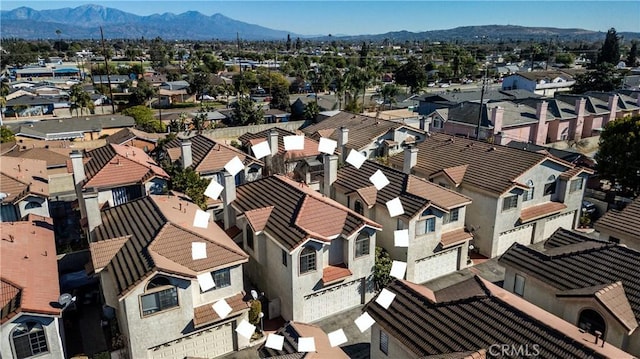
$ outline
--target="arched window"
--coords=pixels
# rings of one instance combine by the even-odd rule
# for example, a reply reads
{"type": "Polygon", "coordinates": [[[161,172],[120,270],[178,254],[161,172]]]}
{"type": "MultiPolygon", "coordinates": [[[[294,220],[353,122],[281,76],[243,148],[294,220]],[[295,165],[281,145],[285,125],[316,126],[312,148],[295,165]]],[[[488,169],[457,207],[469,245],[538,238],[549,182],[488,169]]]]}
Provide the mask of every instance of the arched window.
{"type": "Polygon", "coordinates": [[[160,287],[167,286],[171,285],[171,284],[170,280],[166,277],[162,276],[157,276],[152,279],[152,281],[151,279],[147,285],[147,290],[149,290],[160,287]]]}
{"type": "Polygon", "coordinates": [[[548,182],[544,187],[544,195],[551,195],[555,194],[556,190],[556,176],[554,175],[550,175],[547,180],[548,182]]]}
{"type": "Polygon", "coordinates": [[[149,315],[172,308],[179,306],[177,288],[171,284],[170,280],[166,277],[161,276],[157,276],[148,282],[146,290],[147,293],[140,296],[140,308],[143,317],[149,315]]]}
{"type": "Polygon", "coordinates": [[[302,274],[307,272],[316,270],[316,253],[315,249],[309,247],[305,247],[300,254],[300,273],[302,274]]]}
{"type": "Polygon", "coordinates": [[[370,238],[369,234],[362,230],[356,239],[355,244],[355,257],[359,257],[370,254],[370,238]]]}
{"type": "Polygon", "coordinates": [[[253,250],[254,248],[254,240],[253,231],[249,224],[246,227],[246,234],[247,246],[251,249],[253,250]]]}
{"type": "Polygon", "coordinates": [[[29,321],[21,324],[16,327],[11,334],[12,338],[15,355],[17,359],[28,358],[40,354],[48,352],[48,348],[45,333],[41,324],[33,321],[29,321]]]}
{"type": "Polygon", "coordinates": [[[40,208],[42,207],[42,204],[38,202],[34,201],[30,201],[26,204],[25,208],[26,210],[40,208]]]}
{"type": "Polygon", "coordinates": [[[595,332],[598,331],[602,334],[602,338],[605,339],[606,324],[602,316],[597,312],[593,310],[589,309],[584,309],[580,314],[578,321],[578,327],[590,333],[595,335],[595,332]]]}
{"type": "Polygon", "coordinates": [[[526,183],[529,188],[529,190],[525,191],[523,195],[523,201],[528,201],[532,199],[533,199],[534,191],[534,184],[532,180],[530,179],[526,183]]]}
{"type": "Polygon", "coordinates": [[[359,200],[355,200],[354,207],[354,211],[359,214],[362,215],[363,215],[364,209],[362,204],[359,200]]]}

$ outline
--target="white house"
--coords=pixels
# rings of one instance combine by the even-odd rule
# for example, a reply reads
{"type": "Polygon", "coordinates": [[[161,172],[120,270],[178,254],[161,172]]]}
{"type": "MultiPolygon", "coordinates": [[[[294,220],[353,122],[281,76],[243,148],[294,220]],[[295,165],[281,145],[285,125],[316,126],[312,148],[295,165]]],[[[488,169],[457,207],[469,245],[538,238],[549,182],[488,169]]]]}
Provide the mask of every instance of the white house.
{"type": "Polygon", "coordinates": [[[7,222],[12,222],[20,219],[29,214],[33,214],[46,217],[50,217],[48,204],[49,192],[49,182],[46,161],[25,158],[2,156],[0,160],[0,174],[1,178],[0,183],[0,221],[7,222]]]}

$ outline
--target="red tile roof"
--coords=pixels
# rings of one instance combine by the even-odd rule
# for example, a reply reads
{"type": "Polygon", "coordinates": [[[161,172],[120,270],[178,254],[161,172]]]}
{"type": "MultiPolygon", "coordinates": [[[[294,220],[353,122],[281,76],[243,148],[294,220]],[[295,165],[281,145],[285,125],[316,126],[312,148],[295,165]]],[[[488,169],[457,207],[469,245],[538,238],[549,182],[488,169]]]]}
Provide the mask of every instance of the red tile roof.
{"type": "MultiPolygon", "coordinates": [[[[37,216],[30,216],[31,221],[11,222],[0,222],[0,230],[2,238],[0,242],[0,277],[4,283],[2,284],[3,303],[8,302],[6,296],[17,293],[15,289],[20,289],[20,303],[16,311],[44,314],[59,315],[61,310],[51,306],[50,302],[57,302],[60,293],[55,243],[51,219],[37,216]]],[[[2,323],[13,314],[3,312],[2,323]]]]}
{"type": "Polygon", "coordinates": [[[299,135],[299,134],[275,127],[274,128],[255,133],[247,133],[237,138],[243,143],[249,143],[253,144],[268,140],[267,139],[270,131],[273,129],[278,132],[278,155],[282,155],[284,159],[289,159],[313,157],[317,156],[321,154],[318,150],[319,142],[313,139],[306,137],[304,139],[304,150],[296,150],[286,151],[284,143],[284,137],[287,136],[299,135]]]}
{"type": "Polygon", "coordinates": [[[246,211],[244,214],[247,220],[250,224],[255,232],[259,232],[263,231],[265,226],[274,207],[270,205],[269,207],[261,208],[253,210],[246,211]]]}
{"type": "MultiPolygon", "coordinates": [[[[194,327],[197,328],[207,324],[213,323],[221,319],[212,306],[212,304],[206,304],[201,306],[194,308],[194,316],[193,314],[194,327]]],[[[232,308],[232,312],[227,317],[236,315],[244,311],[249,311],[249,304],[243,300],[244,296],[244,293],[239,293],[231,297],[225,298],[228,305],[232,308]]]]}
{"type": "Polygon", "coordinates": [[[322,201],[310,196],[306,196],[303,200],[296,219],[294,223],[302,229],[309,233],[315,233],[325,238],[329,239],[337,236],[342,233],[344,225],[348,212],[341,208],[335,206],[327,205],[327,201],[322,201]]]}
{"type": "Polygon", "coordinates": [[[29,193],[48,198],[49,194],[48,175],[46,161],[25,158],[2,156],[0,159],[0,172],[2,175],[2,180],[0,183],[0,191],[8,194],[6,201],[13,202],[20,200],[29,193]]]}
{"type": "Polygon", "coordinates": [[[527,207],[521,210],[520,219],[521,222],[524,223],[554,214],[559,213],[568,207],[564,204],[559,202],[546,202],[538,205],[527,207]]]}
{"type": "Polygon", "coordinates": [[[466,232],[463,228],[452,231],[442,233],[440,242],[443,248],[446,248],[462,242],[473,238],[472,233],[466,232]]]}
{"type": "Polygon", "coordinates": [[[350,276],[353,274],[347,267],[345,264],[340,264],[338,265],[329,265],[323,268],[323,272],[322,281],[324,285],[332,283],[350,276]]]}
{"type": "Polygon", "coordinates": [[[258,350],[258,357],[263,358],[296,359],[302,358],[309,359],[346,359],[350,357],[339,347],[331,347],[327,334],[319,327],[315,325],[290,321],[283,327],[277,330],[276,334],[284,336],[284,341],[282,350],[277,350],[268,348],[263,344],[258,350]],[[298,352],[298,340],[302,337],[312,337],[315,341],[315,352],[298,352]]]}
{"type": "Polygon", "coordinates": [[[114,256],[119,251],[126,241],[127,241],[132,237],[129,235],[127,236],[119,237],[102,241],[90,243],[90,249],[92,261],[93,269],[96,272],[98,272],[109,263],[114,256]]]}

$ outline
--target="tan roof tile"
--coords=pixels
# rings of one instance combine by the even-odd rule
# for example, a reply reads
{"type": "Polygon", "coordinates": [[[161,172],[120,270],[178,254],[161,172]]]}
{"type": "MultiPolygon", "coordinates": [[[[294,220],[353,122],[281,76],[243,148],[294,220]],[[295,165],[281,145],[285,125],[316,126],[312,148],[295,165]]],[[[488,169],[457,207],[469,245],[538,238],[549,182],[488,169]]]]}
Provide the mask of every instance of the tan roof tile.
{"type": "MultiPolygon", "coordinates": [[[[60,314],[60,310],[51,306],[50,302],[57,302],[60,293],[55,243],[51,219],[33,216],[34,221],[10,222],[0,222],[0,232],[2,236],[0,243],[0,278],[16,287],[21,289],[20,311],[56,315],[60,314]]],[[[11,292],[10,288],[5,287],[7,295],[11,292]]]]}
{"type": "Polygon", "coordinates": [[[28,192],[28,183],[23,182],[4,173],[0,173],[0,192],[1,192],[7,195],[3,200],[3,202],[8,203],[14,203],[18,201],[24,197],[28,192]]]}
{"type": "Polygon", "coordinates": [[[329,265],[323,268],[323,272],[322,281],[324,285],[332,283],[350,276],[353,274],[347,267],[344,263],[339,265],[329,265]]]}
{"type": "Polygon", "coordinates": [[[369,207],[375,205],[378,191],[374,185],[371,185],[371,186],[363,188],[357,189],[356,192],[360,195],[367,205],[369,207]]]}
{"type": "Polygon", "coordinates": [[[596,298],[630,331],[635,329],[639,326],[629,302],[621,281],[617,282],[609,285],[601,289],[595,293],[596,298]]]}
{"type": "Polygon", "coordinates": [[[594,224],[595,229],[601,232],[606,232],[611,234],[615,237],[627,237],[640,240],[640,195],[633,202],[629,204],[621,211],[611,210],[609,211],[594,224]]]}
{"type": "Polygon", "coordinates": [[[527,207],[521,210],[520,219],[521,222],[524,223],[554,214],[559,213],[568,207],[564,204],[559,202],[546,202],[538,205],[527,207]]]}
{"type": "Polygon", "coordinates": [[[442,233],[440,242],[443,248],[446,248],[462,242],[473,238],[472,233],[466,232],[463,228],[452,231],[442,233]]]}
{"type": "Polygon", "coordinates": [[[253,210],[246,211],[244,214],[247,219],[255,232],[259,232],[263,231],[265,226],[274,207],[275,206],[268,206],[270,207],[260,208],[253,210]]]}
{"type": "MultiPolygon", "coordinates": [[[[31,159],[42,160],[46,162],[48,168],[65,166],[68,159],[69,161],[69,154],[65,155],[47,148],[32,148],[27,150],[17,151],[13,151],[7,154],[8,156],[15,157],[31,159]]],[[[70,152],[68,148],[66,152],[70,152]]]]}
{"type": "Polygon", "coordinates": [[[467,204],[471,204],[471,199],[461,194],[416,176],[410,175],[408,179],[407,192],[424,198],[429,200],[436,205],[445,209],[452,209],[467,204]]]}
{"type": "Polygon", "coordinates": [[[111,260],[115,254],[119,251],[126,241],[132,237],[129,235],[127,236],[119,237],[111,239],[95,242],[90,243],[90,249],[93,267],[93,270],[97,272],[107,265],[111,260]]]}
{"type": "Polygon", "coordinates": [[[319,327],[315,325],[290,321],[283,327],[276,331],[276,335],[282,335],[284,339],[282,350],[277,350],[268,348],[263,344],[258,350],[258,355],[262,358],[277,358],[284,359],[295,358],[324,359],[328,358],[335,359],[344,359],[349,358],[343,350],[339,347],[331,347],[327,334],[319,327]],[[312,337],[315,341],[315,352],[302,353],[298,352],[298,342],[300,337],[312,337]]]}
{"type": "Polygon", "coordinates": [[[453,183],[457,186],[461,184],[465,174],[468,167],[468,165],[459,165],[461,166],[457,166],[444,169],[443,172],[451,179],[453,183]]]}
{"type": "MultiPolygon", "coordinates": [[[[197,328],[206,324],[212,323],[217,321],[221,319],[217,313],[216,313],[211,304],[206,304],[201,306],[194,308],[194,326],[197,328]]],[[[244,295],[243,293],[239,293],[233,296],[225,298],[225,300],[232,309],[232,311],[228,316],[233,316],[241,312],[249,309],[248,303],[243,301],[244,295]]]]}
{"type": "Polygon", "coordinates": [[[5,314],[4,309],[10,302],[17,299],[18,302],[13,306],[15,307],[10,309],[14,310],[19,307],[19,298],[16,298],[20,292],[20,288],[6,280],[2,279],[0,281],[0,309],[3,309],[2,317],[4,318],[5,314]]]}
{"type": "Polygon", "coordinates": [[[347,217],[348,212],[337,207],[329,205],[325,202],[319,200],[308,195],[304,200],[301,206],[296,219],[296,225],[309,232],[316,233],[326,238],[330,238],[341,234],[347,217]]]}
{"type": "MultiPolygon", "coordinates": [[[[28,192],[45,197],[49,197],[49,191],[47,165],[45,161],[32,159],[3,156],[0,159],[0,172],[7,176],[24,183],[28,184],[28,192]]],[[[14,182],[10,184],[11,189],[15,191],[20,184],[14,182]]],[[[3,190],[2,192],[13,194],[3,190]]],[[[14,198],[16,200],[21,198],[14,198]]]]}

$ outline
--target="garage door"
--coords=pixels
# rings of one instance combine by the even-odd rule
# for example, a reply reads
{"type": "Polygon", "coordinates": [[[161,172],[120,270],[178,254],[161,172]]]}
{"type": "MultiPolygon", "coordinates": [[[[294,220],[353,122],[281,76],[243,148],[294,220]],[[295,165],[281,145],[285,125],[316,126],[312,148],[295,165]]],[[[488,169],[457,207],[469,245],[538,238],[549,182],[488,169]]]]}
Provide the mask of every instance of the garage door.
{"type": "Polygon", "coordinates": [[[362,290],[363,292],[362,280],[357,280],[337,285],[305,297],[304,310],[306,322],[313,322],[325,317],[357,306],[362,304],[362,290]]]}
{"type": "Polygon", "coordinates": [[[415,268],[414,279],[408,278],[407,279],[416,283],[423,283],[432,279],[454,272],[458,270],[459,254],[460,247],[440,252],[438,254],[416,261],[415,268]]]}
{"type": "Polygon", "coordinates": [[[543,239],[549,238],[557,229],[561,227],[567,229],[573,229],[574,212],[570,212],[568,213],[562,214],[551,217],[547,219],[544,225],[544,232],[543,239]]]}
{"type": "Polygon", "coordinates": [[[515,228],[512,230],[501,233],[498,239],[498,243],[497,252],[495,256],[503,254],[513,243],[519,243],[524,245],[528,245],[532,243],[532,236],[534,227],[533,223],[515,228]]]}
{"type": "Polygon", "coordinates": [[[233,332],[232,323],[228,323],[215,327],[184,337],[180,339],[149,350],[148,357],[152,359],[181,359],[187,357],[210,358],[214,358],[233,351],[233,332]]]}

